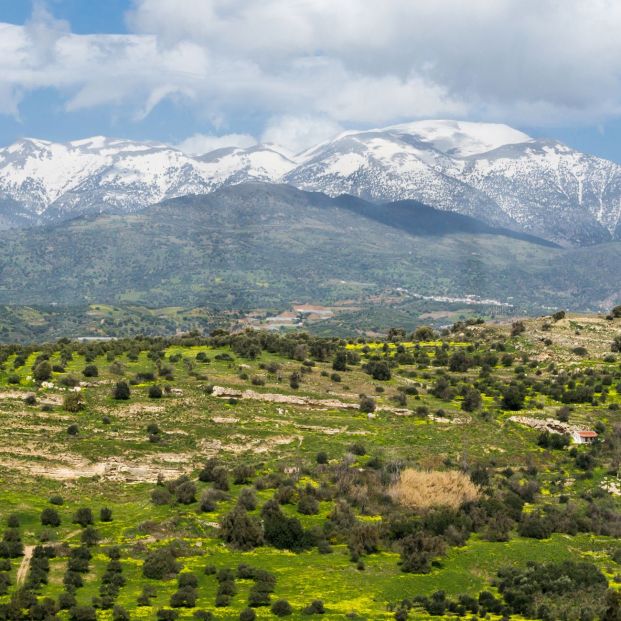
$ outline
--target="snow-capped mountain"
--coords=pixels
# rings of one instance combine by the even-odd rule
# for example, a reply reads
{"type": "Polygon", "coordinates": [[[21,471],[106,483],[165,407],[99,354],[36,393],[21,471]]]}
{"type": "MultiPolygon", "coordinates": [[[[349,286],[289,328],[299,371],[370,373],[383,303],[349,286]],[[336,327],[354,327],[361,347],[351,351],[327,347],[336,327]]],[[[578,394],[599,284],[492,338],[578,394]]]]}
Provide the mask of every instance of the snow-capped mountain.
{"type": "Polygon", "coordinates": [[[321,191],[332,196],[345,192],[373,200],[415,199],[432,206],[477,217],[496,224],[501,224],[563,243],[592,243],[621,237],[621,167],[616,163],[578,152],[556,141],[535,139],[506,125],[449,121],[422,121],[362,132],[347,132],[300,155],[301,164],[284,176],[286,181],[302,189],[321,191]]]}
{"type": "Polygon", "coordinates": [[[414,199],[438,208],[473,216],[494,224],[510,227],[562,243],[587,244],[621,238],[621,167],[613,162],[581,153],[553,140],[535,139],[506,125],[452,121],[420,121],[371,130],[345,132],[290,159],[276,147],[261,145],[245,149],[228,147],[195,158],[163,143],[118,140],[100,137],[60,144],[27,138],[0,150],[0,228],[56,221],[92,211],[130,212],[178,195],[209,193],[220,187],[250,181],[287,183],[304,190],[320,191],[332,196],[347,193],[375,201],[414,199]]]}
{"type": "Polygon", "coordinates": [[[229,149],[216,151],[203,157],[195,158],[165,144],[94,137],[62,144],[32,139],[21,140],[0,151],[0,223],[6,226],[53,221],[91,212],[108,211],[130,212],[169,198],[190,194],[206,194],[224,185],[248,181],[274,182],[280,178],[295,165],[283,155],[267,147],[258,146],[247,149],[229,149]]]}

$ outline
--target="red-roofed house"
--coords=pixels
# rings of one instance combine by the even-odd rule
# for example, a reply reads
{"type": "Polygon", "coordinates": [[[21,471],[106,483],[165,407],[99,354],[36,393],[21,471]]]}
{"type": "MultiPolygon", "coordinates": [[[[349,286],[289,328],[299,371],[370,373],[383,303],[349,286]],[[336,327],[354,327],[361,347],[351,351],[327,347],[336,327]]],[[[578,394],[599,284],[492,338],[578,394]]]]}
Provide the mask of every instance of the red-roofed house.
{"type": "Polygon", "coordinates": [[[593,443],[597,439],[598,435],[595,431],[587,430],[574,430],[572,434],[573,441],[578,444],[588,444],[593,443]]]}

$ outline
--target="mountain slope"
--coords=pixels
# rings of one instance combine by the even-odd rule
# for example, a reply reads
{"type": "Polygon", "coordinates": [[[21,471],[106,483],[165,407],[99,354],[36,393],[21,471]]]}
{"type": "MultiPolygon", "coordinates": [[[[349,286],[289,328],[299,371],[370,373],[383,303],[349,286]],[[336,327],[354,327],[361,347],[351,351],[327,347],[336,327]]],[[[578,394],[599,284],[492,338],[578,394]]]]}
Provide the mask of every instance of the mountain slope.
{"type": "Polygon", "coordinates": [[[88,213],[130,213],[173,197],[212,192],[222,187],[247,182],[286,183],[303,190],[318,191],[334,197],[346,193],[375,202],[414,200],[441,209],[475,217],[492,225],[506,227],[567,245],[590,245],[621,238],[621,168],[618,164],[578,152],[554,140],[535,139],[506,125],[452,121],[422,121],[363,131],[348,131],[297,156],[294,161],[269,146],[220,149],[195,158],[160,143],[119,140],[100,137],[60,144],[26,138],[0,151],[0,228],[56,222],[88,213]]]}
{"type": "Polygon", "coordinates": [[[214,310],[286,307],[294,301],[328,303],[346,299],[363,299],[399,288],[417,295],[476,296],[511,302],[518,308],[539,310],[545,307],[594,308],[620,296],[621,284],[617,267],[621,258],[621,243],[583,250],[563,249],[535,239],[518,239],[516,233],[498,230],[464,216],[442,212],[410,202],[393,205],[375,205],[350,197],[334,198],[269,184],[240,184],[205,195],[180,198],[128,215],[103,215],[78,218],[62,225],[4,232],[0,236],[0,304],[73,304],[95,302],[206,306],[214,310]],[[596,265],[600,277],[591,278],[596,265]]]}
{"type": "Polygon", "coordinates": [[[5,223],[12,224],[52,222],[92,212],[131,212],[172,197],[210,192],[223,185],[248,181],[275,181],[294,165],[286,157],[267,147],[254,147],[250,149],[233,149],[203,158],[193,158],[167,145],[149,142],[136,142],[96,137],[62,144],[26,139],[0,150],[0,207],[7,213],[11,208],[18,215],[5,223]]]}
{"type": "Polygon", "coordinates": [[[534,139],[505,125],[445,121],[427,121],[362,132],[348,132],[303,154],[303,162],[284,177],[285,181],[304,189],[321,191],[333,196],[345,192],[374,200],[415,199],[432,206],[473,216],[562,243],[589,244],[617,239],[621,212],[621,167],[615,163],[575,151],[555,141],[534,139]]]}

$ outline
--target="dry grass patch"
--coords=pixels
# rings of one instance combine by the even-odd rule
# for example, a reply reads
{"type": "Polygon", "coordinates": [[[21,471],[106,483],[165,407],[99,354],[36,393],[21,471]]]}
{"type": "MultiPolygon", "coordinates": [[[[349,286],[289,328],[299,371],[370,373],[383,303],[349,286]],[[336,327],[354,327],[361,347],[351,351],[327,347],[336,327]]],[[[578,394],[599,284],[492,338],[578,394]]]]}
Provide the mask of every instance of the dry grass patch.
{"type": "Polygon", "coordinates": [[[390,493],[394,500],[404,506],[415,509],[428,509],[433,507],[442,506],[457,509],[465,503],[475,501],[480,497],[481,491],[470,479],[466,474],[458,471],[422,471],[409,468],[403,471],[398,482],[391,487],[390,493]]]}

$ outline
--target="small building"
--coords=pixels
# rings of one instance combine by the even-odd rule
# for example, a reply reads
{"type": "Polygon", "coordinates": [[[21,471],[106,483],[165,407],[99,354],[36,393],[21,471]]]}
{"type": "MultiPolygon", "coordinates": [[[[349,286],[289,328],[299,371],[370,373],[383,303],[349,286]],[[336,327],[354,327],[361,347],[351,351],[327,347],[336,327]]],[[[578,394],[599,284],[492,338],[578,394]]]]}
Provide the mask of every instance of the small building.
{"type": "Polygon", "coordinates": [[[574,430],[572,433],[572,437],[573,441],[577,444],[591,444],[597,439],[598,435],[595,431],[589,430],[574,430]]]}

